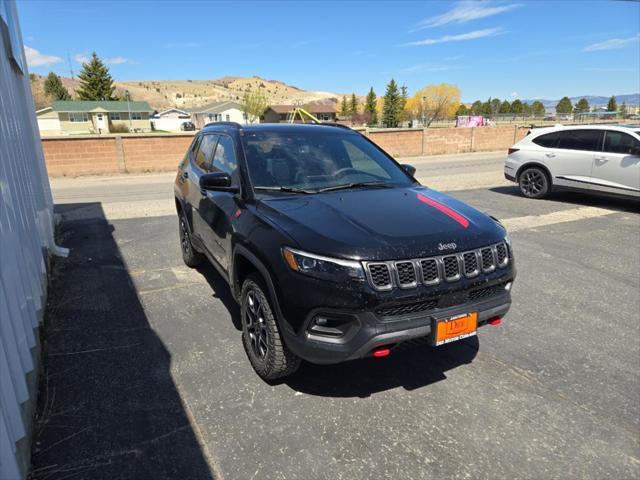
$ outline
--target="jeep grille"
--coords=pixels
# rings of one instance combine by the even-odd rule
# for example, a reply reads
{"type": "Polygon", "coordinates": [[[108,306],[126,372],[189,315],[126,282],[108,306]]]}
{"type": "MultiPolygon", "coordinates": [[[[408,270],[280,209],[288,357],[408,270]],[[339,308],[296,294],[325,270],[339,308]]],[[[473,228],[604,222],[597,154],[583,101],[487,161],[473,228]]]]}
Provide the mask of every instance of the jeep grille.
{"type": "Polygon", "coordinates": [[[458,253],[427,258],[396,261],[374,262],[364,262],[365,268],[370,285],[378,291],[390,290],[395,287],[404,288],[415,288],[418,284],[435,285],[441,282],[458,282],[462,277],[471,278],[483,273],[489,273],[499,268],[506,268],[510,261],[509,250],[505,242],[500,243],[486,247],[458,253]]]}

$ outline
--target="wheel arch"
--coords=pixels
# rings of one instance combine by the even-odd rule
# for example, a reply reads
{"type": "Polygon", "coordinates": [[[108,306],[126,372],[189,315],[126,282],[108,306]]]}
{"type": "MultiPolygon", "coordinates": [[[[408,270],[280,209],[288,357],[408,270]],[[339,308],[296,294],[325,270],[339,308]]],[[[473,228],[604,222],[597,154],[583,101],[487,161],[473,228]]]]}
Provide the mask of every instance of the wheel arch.
{"type": "Polygon", "coordinates": [[[541,169],[546,176],[549,183],[550,190],[553,185],[553,177],[548,167],[541,163],[537,162],[529,162],[519,167],[515,177],[517,182],[519,183],[522,172],[529,168],[534,167],[541,169]]]}

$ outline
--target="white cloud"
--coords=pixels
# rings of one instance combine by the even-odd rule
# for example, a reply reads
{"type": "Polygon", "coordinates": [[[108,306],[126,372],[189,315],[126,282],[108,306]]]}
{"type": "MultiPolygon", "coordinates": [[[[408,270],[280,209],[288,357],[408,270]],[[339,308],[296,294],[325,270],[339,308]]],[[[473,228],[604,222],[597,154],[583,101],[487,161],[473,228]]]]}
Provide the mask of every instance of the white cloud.
{"type": "Polygon", "coordinates": [[[598,51],[616,49],[622,48],[633,43],[634,43],[640,39],[640,34],[633,37],[621,39],[622,38],[615,38],[611,39],[601,42],[595,43],[585,47],[584,50],[588,52],[593,51],[598,51]]]}
{"type": "Polygon", "coordinates": [[[455,65],[426,64],[419,64],[401,69],[398,73],[407,74],[422,72],[438,72],[443,71],[454,70],[462,68],[461,66],[455,65]]]}
{"type": "Polygon", "coordinates": [[[104,59],[104,63],[110,65],[128,64],[132,64],[136,63],[132,60],[121,56],[115,56],[117,57],[113,57],[104,59]]]}
{"type": "Polygon", "coordinates": [[[515,91],[511,93],[511,97],[514,98],[514,99],[519,97],[519,96],[518,92],[515,92],[515,91]]]}
{"type": "Polygon", "coordinates": [[[78,63],[87,63],[89,60],[89,56],[86,54],[81,53],[79,54],[74,55],[73,59],[78,63]]]}
{"type": "Polygon", "coordinates": [[[460,24],[475,20],[489,17],[512,10],[520,6],[519,4],[497,5],[492,5],[491,3],[482,1],[463,1],[457,3],[452,9],[445,13],[440,15],[427,18],[417,23],[413,31],[442,26],[449,24],[460,24]]]}
{"type": "Polygon", "coordinates": [[[56,56],[43,54],[35,49],[25,45],[24,48],[28,66],[31,67],[47,66],[55,64],[62,62],[62,58],[56,56]]]}
{"type": "Polygon", "coordinates": [[[491,37],[505,33],[502,28],[491,28],[487,29],[483,29],[455,35],[447,35],[437,38],[426,39],[418,41],[410,42],[404,44],[401,46],[418,46],[429,45],[452,42],[472,40],[487,37],[491,37]]]}

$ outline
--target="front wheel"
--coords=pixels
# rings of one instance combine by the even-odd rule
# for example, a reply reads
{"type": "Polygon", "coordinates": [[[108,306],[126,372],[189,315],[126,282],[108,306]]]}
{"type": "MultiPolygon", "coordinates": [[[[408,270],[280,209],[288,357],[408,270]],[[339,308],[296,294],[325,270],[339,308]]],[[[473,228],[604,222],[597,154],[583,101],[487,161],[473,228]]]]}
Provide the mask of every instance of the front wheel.
{"type": "Polygon", "coordinates": [[[242,336],[243,343],[246,353],[253,368],[260,377],[266,380],[272,380],[293,374],[298,368],[301,360],[285,345],[281,335],[261,277],[256,274],[251,274],[244,282],[242,287],[241,302],[242,336]]]}
{"type": "Polygon", "coordinates": [[[529,198],[538,199],[545,197],[549,193],[550,187],[550,182],[548,177],[544,171],[537,167],[531,167],[524,170],[519,177],[519,186],[523,195],[529,198]]]}

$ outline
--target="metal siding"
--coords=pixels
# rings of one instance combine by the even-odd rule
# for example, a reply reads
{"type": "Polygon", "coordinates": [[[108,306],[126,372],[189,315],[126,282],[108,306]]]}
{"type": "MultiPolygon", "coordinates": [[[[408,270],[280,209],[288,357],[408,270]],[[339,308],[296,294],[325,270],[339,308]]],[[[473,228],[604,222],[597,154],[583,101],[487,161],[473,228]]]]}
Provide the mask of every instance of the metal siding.
{"type": "Polygon", "coordinates": [[[35,394],[29,390],[25,376],[35,368],[36,329],[43,314],[47,282],[46,251],[59,251],[53,240],[53,203],[37,126],[28,73],[18,68],[6,53],[20,51],[24,55],[14,0],[4,1],[4,8],[0,39],[0,479],[22,478],[27,457],[18,458],[16,443],[29,433],[30,427],[25,421],[24,407],[35,401],[35,394]],[[20,45],[7,45],[11,38],[20,45]]]}

